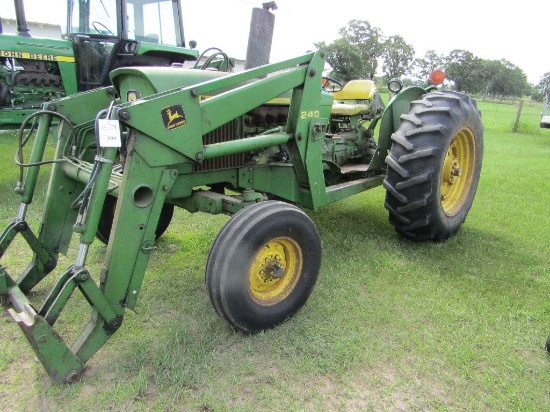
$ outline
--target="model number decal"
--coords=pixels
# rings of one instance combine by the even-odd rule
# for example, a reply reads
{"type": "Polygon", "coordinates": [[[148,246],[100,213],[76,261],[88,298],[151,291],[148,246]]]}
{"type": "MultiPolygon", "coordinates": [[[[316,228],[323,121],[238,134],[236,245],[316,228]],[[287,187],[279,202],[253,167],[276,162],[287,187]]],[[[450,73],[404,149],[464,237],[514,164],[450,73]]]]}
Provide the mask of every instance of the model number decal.
{"type": "Polygon", "coordinates": [[[321,117],[320,116],[320,112],[317,110],[315,111],[302,111],[300,114],[300,119],[317,118],[321,117]]]}

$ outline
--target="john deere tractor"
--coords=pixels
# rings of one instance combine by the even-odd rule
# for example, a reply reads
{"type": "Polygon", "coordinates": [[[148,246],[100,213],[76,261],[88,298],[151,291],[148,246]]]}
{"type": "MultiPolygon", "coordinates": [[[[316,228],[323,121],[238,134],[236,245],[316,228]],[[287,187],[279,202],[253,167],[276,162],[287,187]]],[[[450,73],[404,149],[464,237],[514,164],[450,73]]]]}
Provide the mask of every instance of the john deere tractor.
{"type": "MultiPolygon", "coordinates": [[[[44,102],[68,95],[109,85],[109,73],[116,68],[128,66],[167,66],[198,60],[198,51],[185,47],[180,0],[67,0],[67,21],[63,39],[50,39],[31,37],[26,20],[22,0],[14,0],[18,28],[16,34],[0,34],[0,128],[17,127],[44,102]]],[[[228,68],[229,60],[223,63],[228,68]]]]}
{"type": "Polygon", "coordinates": [[[28,267],[16,276],[0,266],[0,292],[10,304],[9,314],[19,325],[52,379],[70,383],[82,377],[86,363],[122,325],[125,310],[135,308],[155,242],[169,226],[174,208],[232,216],[214,239],[205,267],[205,285],[214,310],[235,329],[250,333],[274,327],[296,313],[311,295],[321,267],[321,239],[315,226],[303,209],[317,211],[325,205],[382,185],[386,190],[386,204],[390,222],[403,237],[414,240],[443,241],[458,232],[472,205],[482,165],[483,128],[476,102],[462,93],[437,89],[435,85],[402,89],[398,81],[391,84],[395,95],[385,107],[372,80],[355,80],[344,85],[323,76],[326,56],[322,50],[273,64],[265,64],[237,74],[170,67],[144,67],[118,68],[110,73],[110,86],[48,102],[28,120],[40,119],[28,160],[22,147],[17,158],[23,173],[15,191],[21,198],[19,211],[0,237],[0,257],[8,250],[19,233],[30,248],[28,267]],[[67,344],[54,329],[56,322],[71,297],[76,294],[91,306],[90,319],[74,342],[67,344]],[[53,163],[41,223],[35,232],[25,218],[36,190],[38,172],[45,162],[53,163]],[[108,245],[101,273],[91,273],[86,264],[90,244],[99,240],[108,245]],[[79,237],[78,252],[68,267],[56,271],[60,254],[66,254],[72,237],[79,237]],[[35,302],[31,292],[56,272],[58,280],[42,302],[35,302]],[[53,121],[59,122],[55,158],[43,159],[53,121]]]}

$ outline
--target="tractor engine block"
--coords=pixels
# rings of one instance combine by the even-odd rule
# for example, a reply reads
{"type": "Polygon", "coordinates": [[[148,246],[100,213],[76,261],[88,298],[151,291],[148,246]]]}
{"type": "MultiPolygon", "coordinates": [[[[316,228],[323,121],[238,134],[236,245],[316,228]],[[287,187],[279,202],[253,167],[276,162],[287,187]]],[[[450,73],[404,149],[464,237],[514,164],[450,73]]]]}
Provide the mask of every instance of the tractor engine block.
{"type": "Polygon", "coordinates": [[[48,101],[65,96],[64,90],[61,78],[58,72],[57,64],[25,59],[19,59],[5,58],[0,61],[0,107],[25,108],[38,108],[44,101],[48,101]]]}
{"type": "Polygon", "coordinates": [[[331,162],[337,165],[343,165],[349,163],[369,163],[375,153],[377,146],[371,132],[359,124],[354,128],[340,130],[336,133],[327,135],[323,148],[323,160],[326,162],[331,162]]]}

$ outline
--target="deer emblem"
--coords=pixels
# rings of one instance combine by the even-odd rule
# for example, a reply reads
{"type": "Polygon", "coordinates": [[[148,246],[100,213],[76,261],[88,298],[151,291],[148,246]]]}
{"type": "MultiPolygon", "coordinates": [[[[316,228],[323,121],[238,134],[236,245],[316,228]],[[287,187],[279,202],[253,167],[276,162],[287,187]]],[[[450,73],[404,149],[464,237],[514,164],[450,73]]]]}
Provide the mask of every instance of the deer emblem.
{"type": "Polygon", "coordinates": [[[174,114],[170,108],[166,110],[166,111],[168,118],[168,124],[170,124],[174,121],[178,119],[183,117],[181,114],[176,111],[174,114]]]}
{"type": "Polygon", "coordinates": [[[186,123],[185,113],[183,107],[180,105],[175,105],[162,109],[162,116],[165,127],[169,130],[185,125],[186,123]]]}

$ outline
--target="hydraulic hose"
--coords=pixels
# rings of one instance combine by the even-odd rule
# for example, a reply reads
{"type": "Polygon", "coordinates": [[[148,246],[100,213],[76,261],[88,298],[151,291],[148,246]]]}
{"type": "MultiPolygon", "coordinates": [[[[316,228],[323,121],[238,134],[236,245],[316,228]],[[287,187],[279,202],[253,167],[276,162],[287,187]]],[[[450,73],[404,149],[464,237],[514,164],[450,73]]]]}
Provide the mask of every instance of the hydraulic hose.
{"type": "Polygon", "coordinates": [[[18,133],[18,149],[14,157],[14,161],[20,168],[18,186],[22,188],[24,176],[24,168],[64,162],[64,159],[57,159],[32,163],[25,163],[23,152],[24,147],[32,135],[32,134],[36,128],[36,117],[46,114],[56,117],[67,124],[70,128],[70,133],[74,134],[74,126],[68,118],[56,112],[45,110],[40,110],[27,117],[23,122],[18,133]],[[25,137],[24,136],[25,129],[32,119],[33,123],[29,131],[25,137]]]}
{"type": "MultiPolygon", "coordinates": [[[[82,200],[79,211],[79,215],[83,215],[87,207],[91,190],[96,179],[99,171],[100,162],[96,160],[93,166],[89,181],[88,182],[83,190],[73,203],[72,207],[76,207],[77,203],[82,200]]],[[[96,151],[96,159],[100,157],[100,150],[101,150],[99,138],[99,120],[108,113],[108,109],[104,109],[99,112],[96,116],[95,121],[95,129],[96,151]]]]}

